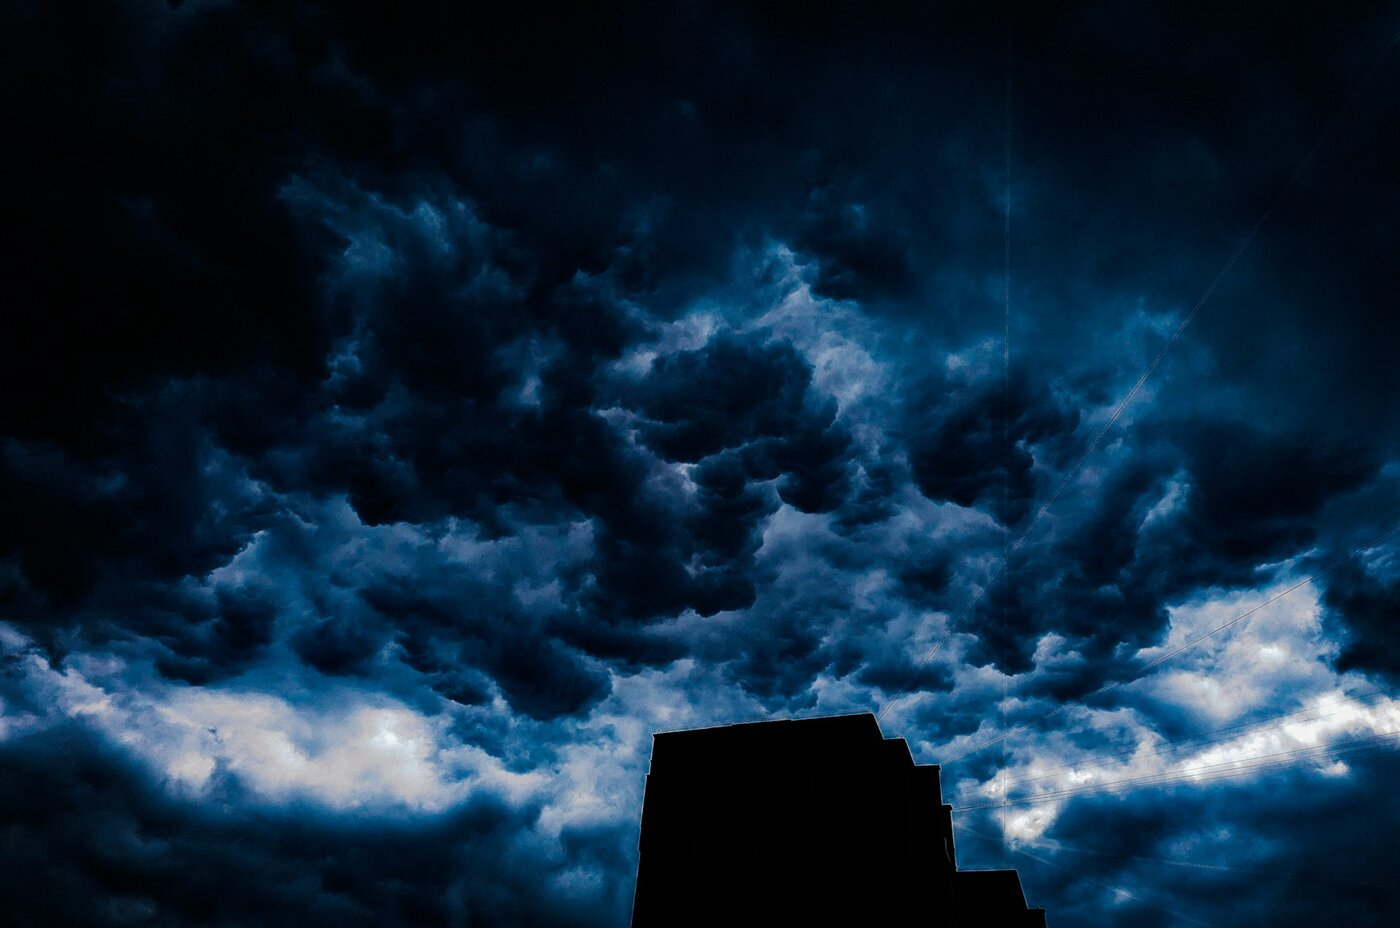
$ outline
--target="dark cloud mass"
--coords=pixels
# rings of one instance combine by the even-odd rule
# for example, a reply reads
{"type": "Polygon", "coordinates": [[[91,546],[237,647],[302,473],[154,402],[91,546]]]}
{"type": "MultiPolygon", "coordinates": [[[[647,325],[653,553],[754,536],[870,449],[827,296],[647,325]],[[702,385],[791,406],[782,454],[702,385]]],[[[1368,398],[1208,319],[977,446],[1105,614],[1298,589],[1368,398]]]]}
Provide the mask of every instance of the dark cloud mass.
{"type": "Polygon", "coordinates": [[[1033,475],[1036,453],[1064,467],[1063,437],[1073,434],[1078,422],[1074,412],[1060,407],[1052,396],[1033,396],[1024,375],[1018,375],[1005,385],[987,377],[972,385],[946,382],[926,385],[907,401],[911,414],[906,441],[912,475],[919,489],[930,499],[990,510],[1003,525],[1021,524],[1030,513],[1031,503],[1044,494],[1037,494],[1033,475]]]}
{"type": "Polygon", "coordinates": [[[48,734],[39,744],[23,740],[5,745],[3,769],[7,897],[28,899],[9,915],[15,925],[289,925],[431,925],[480,922],[528,925],[587,925],[603,916],[560,894],[540,891],[550,874],[583,858],[619,863],[623,853],[616,835],[579,832],[562,836],[572,858],[516,844],[535,810],[514,810],[490,801],[470,803],[431,822],[408,824],[384,820],[342,824],[298,811],[249,815],[229,814],[237,793],[197,809],[173,803],[139,771],[80,733],[64,731],[48,734]],[[520,862],[518,877],[504,877],[502,858],[520,862]]]}
{"type": "Polygon", "coordinates": [[[623,925],[629,911],[641,790],[651,731],[753,718],[893,708],[881,721],[931,763],[965,754],[1016,725],[1024,733],[947,767],[957,805],[987,803],[1004,764],[1034,792],[1066,788],[1063,769],[1105,763],[1143,788],[967,814],[967,860],[997,864],[1001,834],[1052,925],[1392,923],[1400,880],[1376,837],[1395,830],[1392,686],[1400,679],[1399,432],[1394,264],[1400,147],[1400,20],[1378,9],[1256,9],[1246,4],[1015,4],[1008,10],[875,4],[401,5],[94,2],[7,4],[0,16],[7,156],[6,329],[0,345],[0,878],[13,925],[623,925]],[[1329,745],[1369,737],[1365,752],[1331,755],[1329,745]],[[1317,574],[1244,622],[1225,623],[1317,574]]]}

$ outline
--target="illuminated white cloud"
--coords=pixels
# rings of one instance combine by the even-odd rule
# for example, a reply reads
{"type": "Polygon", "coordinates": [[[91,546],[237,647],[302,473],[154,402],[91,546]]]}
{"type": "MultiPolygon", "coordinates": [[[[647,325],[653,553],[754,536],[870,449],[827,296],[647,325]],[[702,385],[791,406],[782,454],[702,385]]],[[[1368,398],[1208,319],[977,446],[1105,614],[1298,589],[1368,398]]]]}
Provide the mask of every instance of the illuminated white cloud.
{"type": "Polygon", "coordinates": [[[1146,707],[1182,713],[1197,720],[1205,734],[1175,742],[1149,725],[1144,707],[1104,711],[1076,707],[1039,730],[1035,727],[1012,738],[1008,767],[981,781],[964,779],[956,784],[956,805],[997,807],[1009,792],[1013,800],[1005,825],[1008,837],[1031,842],[1043,835],[1077,792],[1128,791],[1165,786],[1206,789],[1217,783],[1239,783],[1295,764],[1327,778],[1347,775],[1347,754],[1400,744],[1400,702],[1330,668],[1326,660],[1336,646],[1323,634],[1319,596],[1311,586],[1302,587],[1268,605],[1263,605],[1297,581],[1293,579],[1261,590],[1215,596],[1171,610],[1171,629],[1162,644],[1139,653],[1144,662],[1163,657],[1260,605],[1257,613],[1200,643],[1126,689],[1147,699],[1146,707]],[[1067,736],[1077,732],[1098,735],[1089,742],[1123,747],[1093,750],[1067,736]]]}
{"type": "Polygon", "coordinates": [[[232,687],[189,687],[154,681],[135,686],[126,664],[112,657],[76,654],[55,670],[34,651],[25,652],[23,639],[10,632],[5,642],[10,653],[20,652],[22,671],[31,690],[52,705],[53,715],[43,720],[5,715],[0,737],[17,728],[69,719],[87,723],[155,769],[175,792],[197,797],[215,786],[220,775],[231,775],[255,796],[271,802],[309,801],[342,810],[399,809],[426,812],[441,811],[483,790],[519,804],[542,793],[550,778],[543,772],[513,772],[496,756],[452,737],[447,717],[431,717],[386,696],[345,688],[297,699],[232,687]]]}

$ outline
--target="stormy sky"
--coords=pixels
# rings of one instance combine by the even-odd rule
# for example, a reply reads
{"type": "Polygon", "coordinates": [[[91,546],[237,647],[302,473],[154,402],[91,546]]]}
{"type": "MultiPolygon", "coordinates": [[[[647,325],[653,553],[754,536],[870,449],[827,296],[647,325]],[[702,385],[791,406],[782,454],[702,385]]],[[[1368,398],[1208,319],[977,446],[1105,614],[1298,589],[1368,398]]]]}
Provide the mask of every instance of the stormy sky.
{"type": "Polygon", "coordinates": [[[1400,19],[1375,5],[1033,3],[1028,5],[604,4],[565,14],[526,3],[354,5],[206,2],[20,3],[2,6],[7,292],[0,360],[0,890],[14,926],[619,926],[629,916],[643,775],[654,730],[869,710],[924,763],[942,762],[964,866],[1015,866],[1052,925],[1379,924],[1396,920],[1400,708],[1400,432],[1400,340],[1395,273],[1400,211],[1400,19]]]}

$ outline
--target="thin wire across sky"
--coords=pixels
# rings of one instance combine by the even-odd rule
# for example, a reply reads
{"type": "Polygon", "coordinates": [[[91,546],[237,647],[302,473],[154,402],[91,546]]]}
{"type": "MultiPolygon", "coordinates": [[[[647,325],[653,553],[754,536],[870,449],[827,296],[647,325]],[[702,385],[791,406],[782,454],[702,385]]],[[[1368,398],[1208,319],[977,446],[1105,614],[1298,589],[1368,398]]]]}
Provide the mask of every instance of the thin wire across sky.
{"type": "MultiPolygon", "coordinates": [[[[1003,549],[1003,556],[962,614],[949,620],[944,631],[911,673],[908,684],[879,710],[876,719],[881,719],[908,695],[927,666],[966,617],[974,613],[983,596],[1007,570],[1010,557],[1019,550],[1067,488],[1077,478],[1084,465],[1204,307],[1305,172],[1348,111],[1352,108],[1400,41],[1396,33],[1302,157],[1283,186],[1257,218],[1215,277],[1123,398],[1014,543],[1003,549]]],[[[1344,556],[1250,610],[1140,667],[1135,674],[1113,681],[1027,723],[1005,731],[999,735],[945,762],[953,763],[1032,728],[1093,697],[1133,681],[1308,584],[1324,576],[1343,563],[1374,548],[1400,532],[1399,523],[1383,535],[1344,556]]],[[[1008,43],[1008,123],[1006,141],[1006,201],[1004,217],[1004,364],[1009,372],[1010,294],[1010,48],[1008,43]]]]}

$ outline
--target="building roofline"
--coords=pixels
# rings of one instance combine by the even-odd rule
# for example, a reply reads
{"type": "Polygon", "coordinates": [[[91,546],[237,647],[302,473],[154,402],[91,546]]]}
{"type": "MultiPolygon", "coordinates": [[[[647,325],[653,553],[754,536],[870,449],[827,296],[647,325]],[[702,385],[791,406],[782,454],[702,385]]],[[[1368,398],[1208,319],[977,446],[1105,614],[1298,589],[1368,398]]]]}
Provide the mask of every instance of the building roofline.
{"type": "Polygon", "coordinates": [[[850,720],[869,719],[884,738],[883,734],[873,712],[866,711],[839,715],[803,716],[772,719],[747,719],[719,725],[708,725],[684,728],[660,729],[653,733],[653,737],[696,732],[725,732],[737,729],[751,729],[764,726],[798,723],[816,724],[827,723],[846,723],[850,720]]]}

